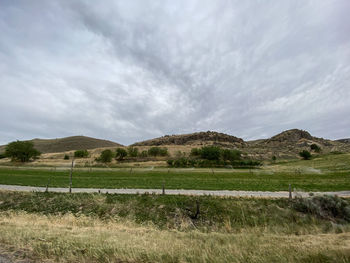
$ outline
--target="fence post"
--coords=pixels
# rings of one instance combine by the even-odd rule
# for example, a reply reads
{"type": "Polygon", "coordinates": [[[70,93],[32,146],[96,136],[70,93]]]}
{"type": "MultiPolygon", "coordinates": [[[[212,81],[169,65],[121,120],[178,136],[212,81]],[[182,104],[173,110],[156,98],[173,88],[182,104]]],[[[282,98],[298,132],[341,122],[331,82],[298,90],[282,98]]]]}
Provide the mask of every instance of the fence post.
{"type": "Polygon", "coordinates": [[[162,195],[165,195],[165,181],[163,181],[162,188],[162,195]]]}
{"type": "Polygon", "coordinates": [[[291,202],[292,198],[292,191],[291,184],[289,184],[289,199],[291,202]]]}
{"type": "Polygon", "coordinates": [[[74,162],[74,158],[73,156],[72,160],[70,172],[70,178],[69,189],[69,193],[73,192],[72,191],[72,175],[74,162]]]}

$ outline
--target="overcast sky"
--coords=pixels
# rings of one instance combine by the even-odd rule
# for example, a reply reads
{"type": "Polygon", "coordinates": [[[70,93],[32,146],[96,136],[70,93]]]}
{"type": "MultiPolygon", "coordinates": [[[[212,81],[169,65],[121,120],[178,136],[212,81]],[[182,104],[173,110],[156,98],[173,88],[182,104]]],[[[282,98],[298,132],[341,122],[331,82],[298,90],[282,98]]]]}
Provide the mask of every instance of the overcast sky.
{"type": "Polygon", "coordinates": [[[286,129],[297,128],[308,130],[312,135],[333,139],[350,137],[350,0],[331,1],[323,0],[258,1],[190,0],[88,1],[82,0],[32,1],[0,0],[0,145],[17,139],[54,138],[76,135],[83,135],[112,140],[124,144],[169,134],[174,134],[213,130],[237,136],[246,140],[269,137],[286,129]]]}

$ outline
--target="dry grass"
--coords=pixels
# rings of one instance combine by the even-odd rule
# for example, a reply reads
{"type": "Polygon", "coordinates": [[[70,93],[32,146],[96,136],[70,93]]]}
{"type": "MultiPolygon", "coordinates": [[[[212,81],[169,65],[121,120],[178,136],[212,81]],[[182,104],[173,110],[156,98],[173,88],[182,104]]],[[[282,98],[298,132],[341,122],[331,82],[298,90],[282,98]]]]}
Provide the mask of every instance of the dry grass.
{"type": "Polygon", "coordinates": [[[25,251],[26,255],[36,260],[62,262],[350,262],[350,233],[333,233],[325,234],[321,232],[311,235],[289,235],[273,233],[262,228],[255,228],[245,229],[236,234],[216,233],[205,233],[197,231],[184,232],[164,230],[160,230],[151,225],[140,226],[128,221],[121,221],[117,219],[105,221],[91,217],[84,216],[76,217],[70,214],[62,216],[47,216],[36,214],[29,214],[22,212],[1,212],[0,217],[0,244],[8,249],[25,251]]]}

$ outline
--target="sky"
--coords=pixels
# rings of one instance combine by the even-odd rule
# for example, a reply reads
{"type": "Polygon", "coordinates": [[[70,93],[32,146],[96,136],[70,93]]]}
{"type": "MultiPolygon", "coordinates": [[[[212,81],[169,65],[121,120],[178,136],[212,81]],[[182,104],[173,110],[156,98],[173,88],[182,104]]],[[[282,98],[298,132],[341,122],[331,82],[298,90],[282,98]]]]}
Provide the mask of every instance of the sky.
{"type": "Polygon", "coordinates": [[[350,0],[268,0],[214,0],[130,0],[126,1],[44,0],[0,0],[0,145],[11,141],[38,138],[57,138],[75,135],[83,135],[110,140],[127,145],[134,142],[161,136],[211,130],[225,133],[249,140],[270,137],[284,130],[295,128],[306,130],[315,136],[332,139],[350,138],[350,8],[350,0]]]}

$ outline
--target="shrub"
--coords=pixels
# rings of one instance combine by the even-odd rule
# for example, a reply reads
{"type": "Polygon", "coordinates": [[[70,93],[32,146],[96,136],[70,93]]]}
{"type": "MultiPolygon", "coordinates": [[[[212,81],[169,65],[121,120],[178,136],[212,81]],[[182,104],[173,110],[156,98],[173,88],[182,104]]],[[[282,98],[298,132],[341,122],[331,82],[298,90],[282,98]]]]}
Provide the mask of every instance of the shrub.
{"type": "Polygon", "coordinates": [[[112,151],[108,149],[107,149],[103,151],[102,151],[99,158],[97,159],[100,161],[106,163],[111,162],[113,157],[115,157],[112,155],[114,155],[112,151]]]}
{"type": "Polygon", "coordinates": [[[174,162],[174,160],[171,159],[167,160],[168,167],[169,166],[173,166],[174,162]]]}
{"type": "Polygon", "coordinates": [[[147,150],[143,150],[139,155],[139,157],[146,158],[144,157],[148,157],[148,151],[147,150]]]}
{"type": "Polygon", "coordinates": [[[201,158],[209,160],[219,160],[220,158],[220,154],[221,152],[219,147],[213,146],[204,146],[206,147],[202,147],[201,152],[201,158]]]}
{"type": "Polygon", "coordinates": [[[89,152],[86,150],[78,150],[74,152],[74,157],[79,158],[87,158],[89,156],[89,152]]]}
{"type": "Polygon", "coordinates": [[[316,144],[311,144],[310,147],[310,149],[318,153],[321,152],[321,148],[316,144]]]}
{"type": "Polygon", "coordinates": [[[69,160],[70,159],[69,155],[65,154],[63,159],[65,160],[69,160]]]}
{"type": "Polygon", "coordinates": [[[190,156],[200,156],[201,154],[201,149],[197,148],[192,148],[191,151],[190,156]]]}
{"type": "Polygon", "coordinates": [[[241,152],[237,150],[225,149],[223,150],[222,151],[222,156],[223,160],[230,160],[228,161],[240,160],[241,158],[241,152]]]}
{"type": "Polygon", "coordinates": [[[293,208],[297,211],[314,215],[321,218],[326,219],[338,221],[343,221],[350,222],[350,204],[345,200],[336,196],[323,195],[325,196],[316,196],[309,198],[298,198],[294,199],[293,204],[293,208]]]}
{"type": "Polygon", "coordinates": [[[3,154],[0,154],[0,159],[3,159],[7,157],[5,153],[1,153],[3,154]]]}
{"type": "Polygon", "coordinates": [[[168,151],[167,148],[155,147],[151,147],[148,151],[148,155],[156,157],[154,156],[166,156],[168,155],[168,151]]]}
{"type": "Polygon", "coordinates": [[[138,155],[138,148],[132,147],[128,147],[128,155],[131,157],[137,157],[138,155]]]}
{"type": "Polygon", "coordinates": [[[31,159],[36,159],[41,153],[37,150],[34,148],[34,144],[32,142],[28,141],[15,141],[8,144],[5,149],[5,155],[11,158],[13,162],[14,161],[27,162],[31,159]]]}
{"type": "Polygon", "coordinates": [[[302,150],[304,151],[299,152],[299,156],[303,158],[305,160],[310,160],[312,156],[310,152],[306,150],[302,150]]]}
{"type": "Polygon", "coordinates": [[[116,156],[119,160],[123,160],[127,155],[127,151],[123,148],[117,148],[116,151],[116,156]]]}
{"type": "Polygon", "coordinates": [[[273,163],[274,162],[278,159],[277,158],[274,154],[271,159],[272,159],[273,163]]]}

